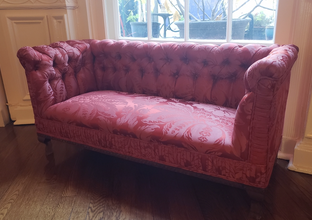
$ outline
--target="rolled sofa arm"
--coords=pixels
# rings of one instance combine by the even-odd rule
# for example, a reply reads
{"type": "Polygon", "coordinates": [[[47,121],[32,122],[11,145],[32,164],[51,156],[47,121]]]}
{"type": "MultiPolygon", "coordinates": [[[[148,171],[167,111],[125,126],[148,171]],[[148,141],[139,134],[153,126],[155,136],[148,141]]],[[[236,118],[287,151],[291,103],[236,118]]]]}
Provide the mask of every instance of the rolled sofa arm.
{"type": "Polygon", "coordinates": [[[23,47],[18,51],[17,56],[25,70],[29,90],[35,117],[41,117],[43,112],[52,105],[63,101],[74,96],[90,91],[96,90],[96,85],[93,70],[93,57],[90,46],[90,40],[86,40],[82,41],[70,41],[53,43],[49,46],[45,45],[33,47],[23,47]]]}
{"type": "Polygon", "coordinates": [[[265,165],[274,162],[281,142],[287,98],[290,80],[290,72],[293,65],[297,58],[299,50],[295,45],[286,45],[273,49],[268,56],[254,63],[246,72],[244,78],[246,90],[245,95],[240,102],[238,106],[235,118],[232,142],[236,155],[245,160],[250,161],[254,164],[265,165]]]}

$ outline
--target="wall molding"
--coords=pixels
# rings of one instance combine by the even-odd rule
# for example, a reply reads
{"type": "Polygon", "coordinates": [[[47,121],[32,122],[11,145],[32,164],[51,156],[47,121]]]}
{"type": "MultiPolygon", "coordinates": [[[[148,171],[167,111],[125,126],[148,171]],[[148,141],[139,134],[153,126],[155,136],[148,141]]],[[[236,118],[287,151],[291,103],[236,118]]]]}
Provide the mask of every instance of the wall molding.
{"type": "Polygon", "coordinates": [[[65,9],[70,10],[77,9],[78,7],[78,0],[0,0],[0,10],[17,10],[38,9],[65,9]]]}
{"type": "Polygon", "coordinates": [[[68,26],[67,21],[67,15],[61,14],[55,14],[53,15],[48,15],[48,20],[50,31],[49,30],[50,36],[50,41],[53,42],[61,41],[65,41],[69,39],[68,34],[69,36],[69,32],[67,28],[68,26]]]}
{"type": "Polygon", "coordinates": [[[92,0],[85,0],[86,6],[86,11],[88,20],[89,36],[92,39],[105,39],[105,25],[104,21],[105,21],[104,9],[104,5],[102,1],[100,0],[96,1],[92,0]]]}
{"type": "Polygon", "coordinates": [[[33,111],[31,104],[27,105],[9,106],[12,117],[12,120],[15,120],[14,125],[35,124],[33,123],[35,123],[33,111]]]}
{"type": "Polygon", "coordinates": [[[278,157],[279,159],[290,160],[293,158],[294,150],[294,149],[298,142],[299,141],[293,138],[283,136],[279,152],[278,153],[278,157]]]}
{"type": "Polygon", "coordinates": [[[308,115],[309,103],[309,95],[312,84],[311,82],[312,78],[311,71],[312,65],[310,58],[312,55],[312,51],[310,50],[312,43],[309,36],[312,34],[312,28],[310,22],[312,18],[312,0],[280,0],[279,2],[278,21],[275,40],[279,44],[296,44],[299,48],[299,57],[292,69],[288,99],[286,109],[282,143],[278,154],[278,158],[291,160],[297,152],[293,149],[299,144],[305,136],[305,127],[308,115]]]}
{"type": "Polygon", "coordinates": [[[308,138],[304,138],[302,142],[297,145],[295,149],[294,156],[290,161],[288,167],[288,169],[294,171],[308,174],[312,174],[312,139],[308,138]]]}
{"type": "MultiPolygon", "coordinates": [[[[46,43],[50,43],[50,39],[48,25],[48,20],[46,15],[41,15],[23,16],[19,15],[13,16],[14,15],[5,16],[9,30],[8,34],[12,40],[11,47],[14,51],[18,51],[19,48],[25,45],[24,39],[25,35],[24,30],[31,28],[32,31],[35,31],[37,29],[41,31],[42,36],[45,40],[46,43]]],[[[21,96],[23,97],[22,101],[28,101],[27,97],[29,97],[29,92],[26,77],[24,70],[20,64],[19,64],[17,59],[13,61],[15,61],[17,65],[18,70],[17,75],[20,80],[20,85],[21,96]]],[[[30,37],[31,35],[29,32],[28,36],[30,37]]]]}
{"type": "MultiPolygon", "coordinates": [[[[302,141],[297,144],[294,150],[294,155],[289,164],[288,168],[294,171],[312,174],[312,107],[311,84],[311,73],[312,65],[311,60],[312,53],[309,49],[312,47],[312,43],[309,37],[312,33],[312,29],[310,23],[312,16],[312,0],[302,0],[301,3],[300,11],[301,24],[296,28],[305,28],[305,38],[301,38],[302,44],[304,44],[300,47],[301,53],[302,58],[303,56],[302,62],[305,63],[301,70],[303,72],[307,75],[305,79],[306,81],[305,86],[305,93],[301,95],[310,96],[307,102],[308,108],[303,108],[302,113],[305,117],[304,130],[304,137],[302,141]]],[[[304,85],[303,83],[300,85],[304,85]]],[[[300,51],[299,54],[300,57],[300,51]]]]}

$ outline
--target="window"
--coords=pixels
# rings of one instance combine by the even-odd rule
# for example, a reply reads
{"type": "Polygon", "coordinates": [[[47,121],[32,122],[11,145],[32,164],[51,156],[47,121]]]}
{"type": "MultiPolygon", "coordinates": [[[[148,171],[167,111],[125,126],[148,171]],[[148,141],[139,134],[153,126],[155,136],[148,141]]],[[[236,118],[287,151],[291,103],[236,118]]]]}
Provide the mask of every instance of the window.
{"type": "Polygon", "coordinates": [[[123,39],[157,40],[174,41],[202,41],[200,40],[215,42],[248,41],[264,41],[269,43],[273,42],[275,27],[277,0],[117,0],[115,7],[115,17],[118,21],[115,27],[116,39],[123,39]]]}

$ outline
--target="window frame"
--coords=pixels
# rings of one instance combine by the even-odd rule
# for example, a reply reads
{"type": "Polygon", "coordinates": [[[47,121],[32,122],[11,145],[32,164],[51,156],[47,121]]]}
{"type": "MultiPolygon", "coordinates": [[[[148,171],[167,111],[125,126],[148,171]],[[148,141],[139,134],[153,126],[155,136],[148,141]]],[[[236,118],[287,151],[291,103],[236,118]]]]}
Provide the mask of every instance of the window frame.
{"type": "MultiPolygon", "coordinates": [[[[234,43],[244,45],[248,44],[252,44],[271,45],[275,43],[276,37],[277,23],[280,2],[284,0],[277,0],[277,1],[274,25],[275,26],[274,31],[273,40],[231,40],[232,28],[232,16],[228,16],[227,21],[226,39],[222,40],[204,39],[189,39],[189,16],[188,18],[189,10],[189,0],[185,0],[185,18],[184,39],[174,39],[152,38],[151,15],[151,9],[150,0],[146,0],[147,4],[147,26],[148,34],[147,38],[129,37],[121,37],[119,31],[120,29],[118,0],[102,0],[105,7],[105,11],[106,21],[112,21],[110,22],[105,22],[105,29],[106,35],[108,39],[121,40],[135,41],[154,42],[172,42],[183,43],[187,42],[192,43],[206,44],[209,43],[213,44],[234,43]]],[[[232,15],[233,7],[233,0],[228,0],[228,14],[232,15]]]]}

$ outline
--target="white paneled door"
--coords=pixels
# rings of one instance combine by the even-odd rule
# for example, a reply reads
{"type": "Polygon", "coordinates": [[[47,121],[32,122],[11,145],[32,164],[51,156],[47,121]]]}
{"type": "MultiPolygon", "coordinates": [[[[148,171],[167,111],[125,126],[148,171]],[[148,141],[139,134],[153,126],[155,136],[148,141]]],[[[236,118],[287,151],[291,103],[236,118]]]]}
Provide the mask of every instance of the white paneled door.
{"type": "Polygon", "coordinates": [[[24,46],[32,46],[46,44],[57,41],[69,39],[70,35],[67,14],[67,10],[75,10],[76,1],[63,1],[54,0],[44,1],[34,1],[20,1],[20,4],[10,4],[10,1],[0,1],[0,67],[11,118],[17,124],[29,124],[34,123],[34,119],[26,80],[25,73],[16,56],[18,49],[24,46]],[[71,4],[68,6],[68,2],[71,4]]]}

